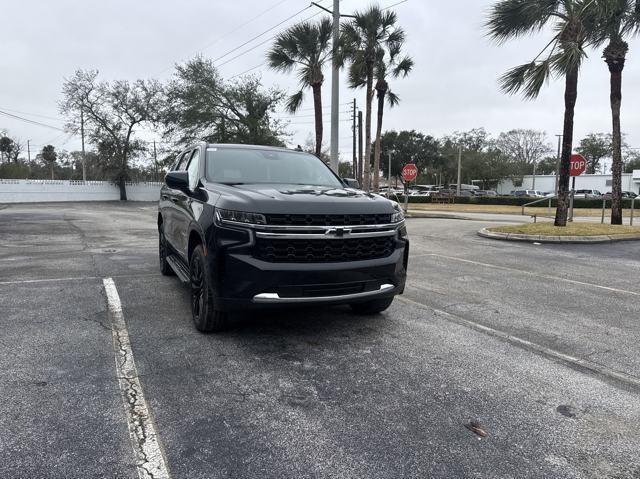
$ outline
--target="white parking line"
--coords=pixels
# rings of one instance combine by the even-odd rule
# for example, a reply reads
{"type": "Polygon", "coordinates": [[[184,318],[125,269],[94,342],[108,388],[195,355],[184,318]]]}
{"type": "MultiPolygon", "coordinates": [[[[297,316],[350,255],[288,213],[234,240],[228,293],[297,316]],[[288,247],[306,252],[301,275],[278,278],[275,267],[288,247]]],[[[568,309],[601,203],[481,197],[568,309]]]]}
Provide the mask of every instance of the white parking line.
{"type": "Polygon", "coordinates": [[[585,282],[549,275],[534,272],[525,270],[498,265],[480,262],[472,260],[434,253],[427,253],[413,256],[410,258],[431,257],[437,257],[455,261],[477,265],[495,269],[519,273],[541,278],[565,282],[578,285],[587,286],[613,292],[627,294],[636,296],[640,296],[640,292],[638,292],[599,285],[594,283],[585,282]]]}
{"type": "MultiPolygon", "coordinates": [[[[35,283],[60,282],[73,281],[103,280],[103,277],[94,276],[85,276],[81,277],[75,277],[53,278],[16,280],[6,281],[0,281],[0,285],[28,284],[35,283]]],[[[156,277],[159,275],[154,273],[152,274],[143,274],[121,275],[114,275],[113,278],[133,278],[156,277]]]]}
{"type": "Polygon", "coordinates": [[[398,299],[406,303],[422,308],[429,309],[444,319],[492,336],[499,338],[514,345],[519,346],[546,356],[549,358],[583,368],[605,377],[611,379],[636,387],[640,387],[640,378],[607,367],[587,360],[569,355],[527,340],[509,334],[482,324],[445,311],[433,308],[428,305],[408,298],[404,296],[397,296],[398,299]]]}
{"type": "Polygon", "coordinates": [[[135,456],[138,475],[140,479],[169,479],[170,475],[162,451],[159,438],[154,426],[143,392],[139,379],[119,296],[113,278],[105,278],[103,282],[107,298],[108,308],[112,329],[116,366],[116,370],[126,412],[130,437],[135,456]]]}

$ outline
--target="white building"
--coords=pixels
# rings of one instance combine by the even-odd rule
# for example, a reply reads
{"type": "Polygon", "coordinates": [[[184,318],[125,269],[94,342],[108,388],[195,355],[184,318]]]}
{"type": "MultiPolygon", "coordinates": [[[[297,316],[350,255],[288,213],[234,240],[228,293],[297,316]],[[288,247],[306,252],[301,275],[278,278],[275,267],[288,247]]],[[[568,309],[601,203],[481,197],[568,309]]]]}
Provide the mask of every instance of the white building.
{"type": "MultiPolygon", "coordinates": [[[[544,192],[555,192],[556,179],[555,175],[536,175],[534,180],[534,175],[525,175],[521,186],[515,186],[511,180],[503,180],[498,186],[497,190],[498,194],[508,195],[513,190],[521,189],[538,190],[544,192]]],[[[591,189],[600,191],[602,193],[610,192],[612,188],[612,175],[595,174],[591,175],[584,174],[576,178],[575,189],[591,189]]],[[[633,173],[626,173],[622,174],[622,191],[630,191],[640,195],[640,170],[634,170],[633,173]]]]}

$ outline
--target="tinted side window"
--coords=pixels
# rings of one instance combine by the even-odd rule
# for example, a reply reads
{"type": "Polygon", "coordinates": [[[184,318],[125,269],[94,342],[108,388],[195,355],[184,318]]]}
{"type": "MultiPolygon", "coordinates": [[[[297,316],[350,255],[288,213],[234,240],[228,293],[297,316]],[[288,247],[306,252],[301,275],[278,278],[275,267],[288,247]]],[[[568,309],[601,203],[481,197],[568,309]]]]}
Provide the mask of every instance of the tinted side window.
{"type": "Polygon", "coordinates": [[[182,171],[186,170],[187,163],[190,157],[191,151],[187,151],[189,152],[184,152],[181,156],[175,168],[175,171],[182,171]]]}
{"type": "Polygon", "coordinates": [[[199,156],[200,150],[196,148],[191,156],[187,169],[189,178],[189,185],[191,190],[195,189],[196,186],[199,179],[199,156]]]}

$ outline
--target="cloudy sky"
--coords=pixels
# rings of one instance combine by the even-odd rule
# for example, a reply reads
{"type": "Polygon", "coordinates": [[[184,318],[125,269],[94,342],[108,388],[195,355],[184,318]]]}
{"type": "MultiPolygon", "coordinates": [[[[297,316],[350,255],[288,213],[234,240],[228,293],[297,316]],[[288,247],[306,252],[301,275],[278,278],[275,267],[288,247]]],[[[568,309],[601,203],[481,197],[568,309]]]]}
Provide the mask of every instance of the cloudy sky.
{"type": "MultiPolygon", "coordinates": [[[[308,0],[153,0],[111,0],[107,1],[53,0],[4,1],[0,31],[0,110],[58,127],[62,126],[57,109],[63,79],[79,68],[97,68],[104,79],[170,78],[175,62],[184,61],[199,53],[215,59],[229,53],[217,62],[223,76],[229,78],[249,70],[261,76],[265,86],[277,85],[291,92],[296,88],[295,78],[272,72],[262,66],[270,37],[287,26],[318,13],[308,0]],[[241,44],[273,27],[298,12],[296,16],[237,50],[241,44]]],[[[402,99],[401,105],[385,114],[385,129],[415,129],[435,136],[483,126],[492,134],[515,128],[532,128],[547,131],[551,145],[556,141],[554,135],[562,130],[563,98],[562,82],[552,82],[535,103],[503,95],[497,88],[497,79],[507,68],[531,60],[546,43],[544,35],[499,46],[491,43],[484,35],[482,26],[490,0],[408,0],[394,7],[407,34],[407,51],[416,61],[410,78],[394,81],[392,88],[402,99]]],[[[608,101],[608,72],[599,52],[592,52],[582,71],[576,115],[576,139],[590,132],[607,132],[611,128],[608,101]]],[[[624,79],[623,128],[632,147],[640,147],[640,60],[635,52],[640,52],[640,42],[633,40],[624,79]]],[[[66,150],[78,148],[79,140],[56,130],[30,124],[0,115],[0,128],[24,140],[30,139],[35,151],[48,142],[66,150]]],[[[341,89],[341,151],[344,158],[351,157],[350,101],[355,97],[361,105],[365,97],[362,91],[349,90],[344,83],[341,89]]],[[[290,121],[291,143],[302,143],[312,131],[311,103],[307,101],[299,115],[290,121]]],[[[368,5],[369,0],[341,0],[342,13],[351,13],[368,5]]],[[[330,72],[326,72],[324,99],[327,109],[325,133],[328,142],[329,126],[330,72]]],[[[383,8],[400,0],[379,0],[383,8]]],[[[331,0],[323,0],[322,5],[331,6],[331,0]]]]}

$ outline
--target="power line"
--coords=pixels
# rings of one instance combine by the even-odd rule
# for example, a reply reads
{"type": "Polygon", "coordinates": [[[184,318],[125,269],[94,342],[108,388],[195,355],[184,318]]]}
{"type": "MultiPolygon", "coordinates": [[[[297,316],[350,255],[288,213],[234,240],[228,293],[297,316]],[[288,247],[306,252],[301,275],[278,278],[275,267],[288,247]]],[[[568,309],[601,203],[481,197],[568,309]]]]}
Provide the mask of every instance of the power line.
{"type": "Polygon", "coordinates": [[[15,119],[29,123],[38,126],[40,126],[64,132],[65,130],[61,128],[43,123],[38,121],[32,120],[0,110],[0,114],[1,114],[10,118],[15,119]]]}
{"type": "MultiPolygon", "coordinates": [[[[230,62],[252,51],[268,42],[277,38],[278,34],[277,34],[270,37],[266,40],[242,52],[230,59],[216,66],[219,67],[225,65],[230,62]]],[[[246,71],[239,74],[235,74],[230,78],[234,78],[250,71],[258,68],[266,64],[264,61],[263,63],[246,71]]],[[[303,23],[321,14],[323,12],[318,12],[313,15],[302,20],[303,23]]],[[[308,7],[295,14],[297,15],[303,11],[312,7],[308,7]]],[[[260,36],[259,34],[256,38],[260,36]]]]}
{"type": "Polygon", "coordinates": [[[38,114],[30,113],[22,111],[5,108],[3,106],[2,110],[9,111],[7,112],[17,113],[29,116],[38,117],[52,120],[57,121],[62,121],[60,118],[54,117],[38,114]]]}
{"type": "MultiPolygon", "coordinates": [[[[280,0],[254,17],[235,27],[206,44],[202,47],[198,49],[195,53],[202,51],[209,48],[223,39],[236,32],[242,28],[269,12],[289,0],[280,0]]],[[[158,75],[174,67],[171,65],[158,72],[157,76],[158,75]]]]}
{"type": "Polygon", "coordinates": [[[256,66],[246,70],[240,73],[234,75],[229,78],[229,80],[231,80],[235,78],[246,74],[263,66],[266,65],[266,62],[264,62],[256,66]]]}
{"type": "MultiPolygon", "coordinates": [[[[245,46],[260,37],[280,26],[313,6],[309,5],[283,20],[277,24],[264,31],[257,35],[251,38],[240,45],[228,51],[222,55],[212,60],[214,63],[245,46]]],[[[223,64],[227,63],[228,61],[224,63],[223,64]]]]}

